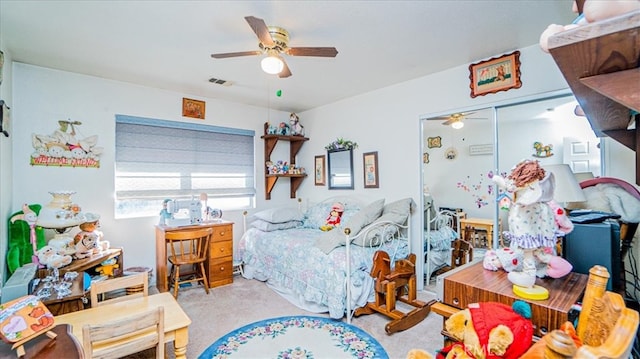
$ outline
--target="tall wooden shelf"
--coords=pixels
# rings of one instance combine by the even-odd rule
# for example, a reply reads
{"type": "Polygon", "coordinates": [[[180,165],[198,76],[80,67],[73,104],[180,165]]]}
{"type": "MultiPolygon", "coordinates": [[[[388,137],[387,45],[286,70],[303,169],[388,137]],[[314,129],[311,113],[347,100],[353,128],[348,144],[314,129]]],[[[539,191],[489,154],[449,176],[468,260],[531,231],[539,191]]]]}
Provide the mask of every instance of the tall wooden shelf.
{"type": "MultiPolygon", "coordinates": [[[[279,141],[289,141],[290,153],[289,164],[296,164],[295,160],[297,155],[305,141],[309,141],[309,138],[301,136],[289,136],[269,134],[261,136],[264,141],[265,149],[264,147],[265,163],[269,161],[272,153],[279,141]]],[[[290,198],[296,198],[296,193],[303,180],[308,174],[268,174],[265,165],[265,200],[271,200],[271,193],[278,179],[282,177],[290,178],[290,198]]]]}
{"type": "Polygon", "coordinates": [[[635,11],[623,15],[589,24],[559,33],[549,38],[549,50],[597,135],[610,137],[636,152],[636,184],[640,184],[640,130],[637,123],[635,129],[629,130],[632,110],[640,113],[640,37],[640,11],[635,11]]]}

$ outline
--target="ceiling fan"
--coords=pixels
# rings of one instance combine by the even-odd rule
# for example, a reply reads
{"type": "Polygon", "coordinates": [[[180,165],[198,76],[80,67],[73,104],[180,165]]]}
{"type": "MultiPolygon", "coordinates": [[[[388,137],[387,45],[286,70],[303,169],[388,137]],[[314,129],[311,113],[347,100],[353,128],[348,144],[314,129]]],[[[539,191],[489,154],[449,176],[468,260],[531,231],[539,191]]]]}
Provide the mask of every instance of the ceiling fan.
{"type": "Polygon", "coordinates": [[[220,53],[212,54],[211,57],[218,59],[233,57],[256,55],[266,54],[268,56],[263,59],[261,64],[264,71],[273,74],[277,74],[281,78],[285,78],[292,75],[291,71],[280,54],[295,56],[335,57],[338,52],[335,47],[289,47],[289,32],[283,28],[272,26],[267,26],[263,19],[251,16],[246,16],[245,19],[260,41],[258,45],[260,50],[228,53],[220,53]]]}
{"type": "Polygon", "coordinates": [[[476,112],[469,112],[467,113],[456,113],[446,116],[436,117],[435,120],[446,120],[441,124],[446,126],[451,125],[455,129],[459,129],[465,126],[463,120],[468,119],[487,119],[485,118],[478,118],[466,117],[476,112]]]}

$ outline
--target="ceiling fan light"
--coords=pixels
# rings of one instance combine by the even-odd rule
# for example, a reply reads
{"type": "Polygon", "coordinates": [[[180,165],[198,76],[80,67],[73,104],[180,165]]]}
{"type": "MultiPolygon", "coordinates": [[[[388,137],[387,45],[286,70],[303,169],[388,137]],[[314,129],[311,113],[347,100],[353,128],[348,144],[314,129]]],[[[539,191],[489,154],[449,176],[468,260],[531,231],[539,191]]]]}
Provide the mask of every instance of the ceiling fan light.
{"type": "Polygon", "coordinates": [[[269,74],[277,74],[281,72],[284,68],[284,63],[279,57],[275,56],[269,56],[262,59],[261,63],[261,67],[263,71],[269,74]]]}
{"type": "Polygon", "coordinates": [[[464,127],[464,123],[461,121],[460,120],[453,122],[451,125],[452,128],[456,129],[460,129],[464,127]]]}

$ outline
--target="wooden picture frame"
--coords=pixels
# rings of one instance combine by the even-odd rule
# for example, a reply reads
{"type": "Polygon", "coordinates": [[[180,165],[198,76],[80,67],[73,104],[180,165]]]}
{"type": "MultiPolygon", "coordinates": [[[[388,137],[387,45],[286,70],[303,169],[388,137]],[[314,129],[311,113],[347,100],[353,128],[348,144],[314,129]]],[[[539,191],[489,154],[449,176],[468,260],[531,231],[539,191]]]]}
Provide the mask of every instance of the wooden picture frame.
{"type": "Polygon", "coordinates": [[[428,137],[428,148],[440,148],[442,145],[441,137],[439,136],[435,136],[437,137],[428,137]]]}
{"type": "Polygon", "coordinates": [[[182,116],[200,119],[205,119],[205,102],[203,101],[192,99],[187,98],[183,98],[182,107],[182,116]]]}
{"type": "Polygon", "coordinates": [[[314,170],[315,186],[322,186],[326,185],[326,166],[325,155],[319,155],[315,157],[314,166],[314,170]]]}
{"type": "Polygon", "coordinates": [[[371,152],[363,153],[363,164],[364,184],[364,188],[379,188],[378,160],[378,155],[377,151],[375,152],[371,152]]]}
{"type": "Polygon", "coordinates": [[[470,80],[471,98],[501,91],[506,91],[513,88],[520,88],[522,84],[520,76],[520,51],[515,52],[476,63],[469,66],[470,74],[470,80]]]}

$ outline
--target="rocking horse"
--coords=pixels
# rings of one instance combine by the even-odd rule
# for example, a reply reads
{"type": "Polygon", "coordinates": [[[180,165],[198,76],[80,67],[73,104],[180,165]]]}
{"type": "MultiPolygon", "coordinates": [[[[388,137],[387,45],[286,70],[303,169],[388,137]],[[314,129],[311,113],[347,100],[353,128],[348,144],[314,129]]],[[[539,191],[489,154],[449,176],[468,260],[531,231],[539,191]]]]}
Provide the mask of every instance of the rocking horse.
{"type": "Polygon", "coordinates": [[[385,326],[386,333],[390,334],[410,328],[420,322],[429,314],[431,306],[435,300],[426,303],[417,299],[415,269],[416,255],[412,254],[406,259],[396,261],[394,269],[392,272],[389,255],[383,251],[375,251],[373,259],[373,267],[370,275],[375,278],[375,302],[369,302],[365,306],[355,310],[354,316],[358,316],[377,312],[394,319],[385,326]],[[402,312],[395,307],[398,300],[416,308],[406,313],[402,312]]]}

